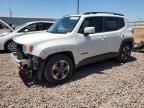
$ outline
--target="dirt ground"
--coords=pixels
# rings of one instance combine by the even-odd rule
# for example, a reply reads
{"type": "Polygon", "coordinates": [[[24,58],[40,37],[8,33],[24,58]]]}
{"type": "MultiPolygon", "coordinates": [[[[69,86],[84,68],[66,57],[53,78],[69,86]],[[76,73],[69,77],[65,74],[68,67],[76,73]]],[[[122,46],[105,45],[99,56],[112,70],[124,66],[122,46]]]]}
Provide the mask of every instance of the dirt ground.
{"type": "Polygon", "coordinates": [[[10,32],[10,29],[0,29],[0,35],[1,33],[10,32]]]}
{"type": "Polygon", "coordinates": [[[144,28],[135,28],[134,31],[134,39],[135,43],[139,43],[144,42],[144,28]]]}
{"type": "Polygon", "coordinates": [[[0,54],[0,108],[78,108],[82,107],[89,108],[120,108],[118,107],[127,108],[144,108],[144,53],[139,53],[133,52],[131,57],[128,63],[122,64],[118,63],[113,59],[107,60],[89,65],[80,68],[75,71],[72,78],[67,82],[61,85],[54,86],[48,84],[44,81],[40,82],[35,82],[31,83],[19,75],[19,71],[15,64],[12,63],[10,59],[10,55],[2,52],[0,54]]]}

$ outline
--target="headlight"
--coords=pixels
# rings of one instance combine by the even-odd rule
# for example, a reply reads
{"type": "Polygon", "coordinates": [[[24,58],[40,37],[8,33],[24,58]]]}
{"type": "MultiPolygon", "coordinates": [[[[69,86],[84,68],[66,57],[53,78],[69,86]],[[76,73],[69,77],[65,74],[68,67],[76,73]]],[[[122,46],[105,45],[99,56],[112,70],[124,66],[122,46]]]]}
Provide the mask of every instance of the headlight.
{"type": "Polygon", "coordinates": [[[33,45],[31,44],[27,46],[25,45],[23,45],[23,52],[25,53],[30,52],[28,53],[32,53],[33,49],[33,45]]]}

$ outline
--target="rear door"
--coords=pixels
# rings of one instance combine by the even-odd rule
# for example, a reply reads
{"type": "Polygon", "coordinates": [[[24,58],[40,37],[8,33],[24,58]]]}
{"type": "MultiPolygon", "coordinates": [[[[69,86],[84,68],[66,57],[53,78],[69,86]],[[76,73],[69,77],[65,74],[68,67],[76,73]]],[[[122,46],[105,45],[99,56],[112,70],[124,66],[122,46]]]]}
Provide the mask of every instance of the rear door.
{"type": "Polygon", "coordinates": [[[112,52],[118,52],[119,50],[120,45],[123,37],[124,35],[124,31],[125,33],[124,29],[125,25],[124,20],[123,18],[115,17],[104,17],[104,31],[103,36],[105,37],[106,41],[106,49],[107,53],[112,52]]]}

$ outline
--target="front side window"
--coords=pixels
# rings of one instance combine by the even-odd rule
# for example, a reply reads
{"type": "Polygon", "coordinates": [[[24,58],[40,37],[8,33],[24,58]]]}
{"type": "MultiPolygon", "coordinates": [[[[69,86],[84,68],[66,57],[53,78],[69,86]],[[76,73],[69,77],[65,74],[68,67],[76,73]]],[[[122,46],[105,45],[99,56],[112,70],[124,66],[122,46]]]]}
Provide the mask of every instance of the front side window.
{"type": "Polygon", "coordinates": [[[33,24],[27,27],[25,28],[27,28],[29,32],[36,31],[37,31],[38,26],[36,25],[38,24],[33,24]]]}
{"type": "Polygon", "coordinates": [[[26,28],[27,30],[28,28],[28,32],[38,31],[45,30],[44,25],[43,23],[34,23],[36,24],[32,24],[25,27],[18,32],[24,32],[26,28]]]}
{"type": "Polygon", "coordinates": [[[84,33],[84,28],[89,27],[95,27],[95,32],[98,33],[103,32],[103,17],[92,17],[88,18],[85,18],[85,19],[82,24],[79,30],[79,33],[84,33]]]}
{"type": "Polygon", "coordinates": [[[64,33],[64,34],[69,32],[73,32],[72,31],[75,27],[77,23],[78,22],[80,17],[76,16],[71,16],[69,17],[65,17],[60,19],[54,24],[49,28],[48,32],[53,33],[64,33]]]}

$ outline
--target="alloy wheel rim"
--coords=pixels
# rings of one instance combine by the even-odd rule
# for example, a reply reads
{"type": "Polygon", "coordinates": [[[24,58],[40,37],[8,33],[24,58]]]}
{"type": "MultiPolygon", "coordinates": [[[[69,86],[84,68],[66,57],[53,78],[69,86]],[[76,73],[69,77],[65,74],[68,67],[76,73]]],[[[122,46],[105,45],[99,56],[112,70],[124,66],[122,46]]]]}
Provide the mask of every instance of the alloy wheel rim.
{"type": "Polygon", "coordinates": [[[65,79],[68,75],[70,70],[70,67],[68,62],[64,60],[59,60],[61,61],[58,61],[53,65],[52,70],[52,77],[56,80],[61,80],[65,79]]]}
{"type": "Polygon", "coordinates": [[[16,43],[14,42],[10,42],[8,45],[8,50],[12,52],[15,52],[16,50],[16,43]]]}
{"type": "Polygon", "coordinates": [[[129,58],[131,51],[130,47],[129,46],[125,46],[127,47],[124,47],[122,51],[122,55],[121,55],[124,60],[127,60],[129,58]]]}

